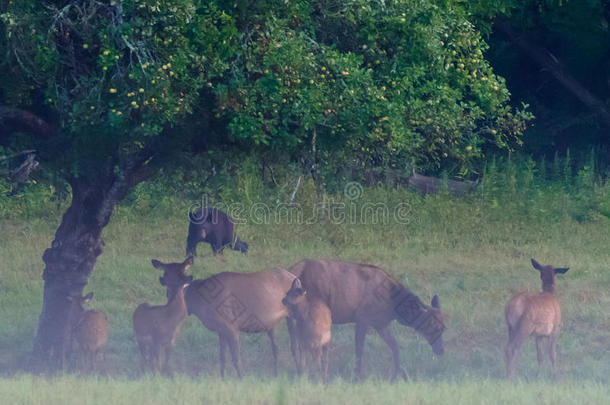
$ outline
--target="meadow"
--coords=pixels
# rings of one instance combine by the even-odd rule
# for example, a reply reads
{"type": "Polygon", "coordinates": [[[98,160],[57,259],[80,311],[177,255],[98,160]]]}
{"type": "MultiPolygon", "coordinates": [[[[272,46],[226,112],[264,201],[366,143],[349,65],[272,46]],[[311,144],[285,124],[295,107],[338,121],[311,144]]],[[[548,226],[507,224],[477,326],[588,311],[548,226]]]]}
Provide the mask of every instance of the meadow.
{"type": "Polygon", "coordinates": [[[42,300],[42,253],[50,244],[67,202],[40,202],[36,199],[2,200],[0,226],[0,391],[8,403],[247,403],[482,403],[608,403],[610,363],[610,187],[585,169],[552,180],[538,167],[524,165],[488,171],[476,193],[459,199],[446,193],[424,197],[404,187],[349,185],[356,189],[318,195],[310,182],[303,183],[294,200],[306,220],[290,219],[273,204],[286,197],[252,176],[237,181],[210,200],[243,204],[246,222],[238,226],[238,234],[251,245],[247,257],[228,249],[223,256],[212,256],[208,245],[200,245],[191,274],[200,279],[224,270],[248,272],[279,266],[287,267],[304,258],[333,258],[374,264],[388,269],[426,303],[437,293],[448,319],[444,357],[435,356],[426,341],[410,329],[394,324],[393,329],[401,350],[401,361],[411,380],[393,384],[387,381],[391,368],[389,348],[371,331],[367,337],[363,365],[367,381],[353,384],[354,352],[353,325],[333,326],[329,370],[331,383],[327,386],[295,377],[285,324],[278,326],[281,377],[273,379],[270,347],[266,336],[241,334],[242,358],[246,379],[237,382],[230,367],[228,380],[219,380],[217,335],[205,329],[194,316],[185,320],[174,353],[175,380],[139,376],[139,356],[130,322],[133,311],[140,302],[164,303],[165,293],[149,260],[178,261],[184,257],[189,207],[201,200],[201,194],[175,192],[180,187],[164,178],[136,189],[116,211],[104,233],[106,245],[84,292],[95,291],[90,307],[107,312],[112,330],[95,376],[81,376],[74,372],[54,377],[32,376],[26,372],[42,300]],[[532,256],[542,263],[571,268],[556,280],[564,317],[559,344],[559,385],[552,381],[548,359],[539,374],[533,340],[524,346],[517,367],[520,380],[515,383],[504,381],[504,349],[507,339],[503,310],[511,295],[520,290],[540,290],[539,274],[529,264],[532,256]],[[343,207],[344,216],[336,216],[333,206],[343,207]],[[374,215],[373,207],[388,207],[374,215]]]}

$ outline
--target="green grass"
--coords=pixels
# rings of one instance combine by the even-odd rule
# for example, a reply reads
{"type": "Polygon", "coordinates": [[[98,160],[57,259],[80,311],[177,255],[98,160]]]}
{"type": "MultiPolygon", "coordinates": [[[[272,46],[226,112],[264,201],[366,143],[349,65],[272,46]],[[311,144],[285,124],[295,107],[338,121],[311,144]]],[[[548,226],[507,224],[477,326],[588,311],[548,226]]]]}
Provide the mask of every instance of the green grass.
{"type": "MultiPolygon", "coordinates": [[[[28,360],[42,300],[42,252],[50,245],[61,216],[0,219],[0,361],[0,391],[12,396],[8,403],[133,403],[166,403],[174,397],[178,403],[390,403],[402,402],[429,403],[539,403],[607,403],[610,368],[610,221],[602,209],[610,206],[608,185],[586,194],[540,188],[479,194],[461,200],[443,196],[424,199],[408,191],[366,187],[358,204],[381,201],[392,207],[405,202],[409,204],[409,220],[402,224],[335,223],[322,216],[312,223],[246,224],[239,227],[240,237],[251,244],[248,257],[229,250],[222,256],[212,257],[209,245],[201,245],[192,273],[199,279],[224,270],[248,272],[279,266],[287,267],[306,257],[342,259],[375,264],[388,269],[427,303],[437,293],[449,318],[445,339],[446,356],[434,356],[428,344],[411,329],[392,325],[401,349],[401,361],[412,382],[392,385],[385,382],[391,370],[389,349],[373,332],[368,333],[363,367],[370,380],[362,384],[352,384],[354,362],[353,325],[333,326],[329,373],[334,380],[327,388],[284,377],[271,379],[271,352],[266,336],[242,334],[242,358],[247,379],[243,382],[218,380],[218,338],[191,316],[184,322],[174,354],[175,381],[138,379],[139,357],[131,326],[132,312],[140,302],[164,303],[164,293],[150,259],[176,261],[184,258],[189,200],[169,197],[119,207],[104,232],[106,247],[85,290],[96,292],[90,307],[109,313],[111,336],[99,365],[99,378],[81,379],[73,375],[49,380],[20,374],[28,360]],[[548,362],[538,376],[533,340],[524,346],[517,369],[522,381],[514,385],[504,381],[503,353],[507,338],[503,314],[504,305],[515,291],[540,289],[540,278],[528,261],[532,256],[544,264],[570,267],[570,271],[556,280],[562,305],[563,325],[559,341],[560,385],[552,385],[548,362]]],[[[279,325],[280,371],[291,377],[294,373],[285,325],[279,325]]],[[[311,208],[315,193],[305,183],[297,198],[306,211],[311,208]]]]}
{"type": "Polygon", "coordinates": [[[216,378],[194,379],[180,377],[173,380],[148,378],[136,380],[109,378],[82,378],[71,376],[48,379],[25,375],[9,380],[0,380],[0,387],[5,403],[34,405],[59,404],[69,405],[122,404],[238,404],[354,404],[466,404],[470,405],[495,403],[500,404],[606,404],[610,395],[610,388],[606,385],[588,382],[583,383],[552,384],[547,382],[537,383],[514,383],[486,379],[474,381],[464,379],[435,382],[413,382],[392,384],[384,381],[371,380],[358,384],[338,380],[326,386],[301,380],[292,380],[285,378],[263,380],[251,377],[238,381],[229,379],[224,381],[216,378]]]}

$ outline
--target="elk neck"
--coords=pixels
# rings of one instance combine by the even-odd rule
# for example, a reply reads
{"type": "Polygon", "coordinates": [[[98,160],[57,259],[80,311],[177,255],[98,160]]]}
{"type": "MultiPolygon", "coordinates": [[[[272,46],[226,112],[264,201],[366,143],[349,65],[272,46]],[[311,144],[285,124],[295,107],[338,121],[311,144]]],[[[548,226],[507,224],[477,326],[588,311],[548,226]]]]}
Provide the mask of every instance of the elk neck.
{"type": "Polygon", "coordinates": [[[166,305],[170,313],[175,316],[179,316],[183,317],[186,316],[187,311],[186,310],[186,305],[184,297],[184,293],[185,287],[180,287],[166,305]]]}
{"type": "Polygon", "coordinates": [[[553,282],[547,283],[543,282],[542,285],[542,290],[543,292],[547,292],[553,294],[555,294],[555,283],[553,282]]]}

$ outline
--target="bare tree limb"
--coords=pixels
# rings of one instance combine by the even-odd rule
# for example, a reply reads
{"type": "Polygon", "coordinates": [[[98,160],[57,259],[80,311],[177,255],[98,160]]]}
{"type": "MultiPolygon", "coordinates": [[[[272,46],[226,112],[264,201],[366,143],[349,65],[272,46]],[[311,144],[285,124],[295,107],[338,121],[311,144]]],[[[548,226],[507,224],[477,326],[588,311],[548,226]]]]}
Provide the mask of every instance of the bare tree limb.
{"type": "Polygon", "coordinates": [[[17,108],[0,105],[0,123],[4,123],[9,126],[17,130],[28,132],[38,137],[45,138],[50,138],[55,134],[55,130],[49,123],[40,117],[28,111],[17,108]]]}
{"type": "Polygon", "coordinates": [[[565,71],[557,59],[547,50],[527,40],[523,34],[518,32],[506,21],[499,19],[493,25],[502,33],[518,48],[540,67],[548,70],[555,79],[581,102],[596,113],[606,126],[610,127],[610,113],[607,109],[605,103],[597,97],[569,73],[565,71]]]}

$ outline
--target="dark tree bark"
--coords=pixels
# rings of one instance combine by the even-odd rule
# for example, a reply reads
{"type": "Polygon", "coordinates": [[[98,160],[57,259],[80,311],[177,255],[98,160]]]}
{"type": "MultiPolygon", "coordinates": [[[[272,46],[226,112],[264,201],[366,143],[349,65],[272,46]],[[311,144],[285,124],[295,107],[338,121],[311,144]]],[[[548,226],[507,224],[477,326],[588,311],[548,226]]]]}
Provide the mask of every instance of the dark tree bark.
{"type": "Polygon", "coordinates": [[[102,253],[104,243],[101,237],[102,230],[109,220],[114,202],[107,201],[112,182],[107,178],[99,178],[94,181],[87,181],[80,179],[71,179],[72,193],[72,203],[64,215],[51,247],[45,250],[43,257],[45,268],[43,272],[44,288],[43,305],[34,347],[35,362],[50,369],[60,369],[64,367],[66,357],[69,353],[72,325],[74,321],[71,311],[72,306],[67,297],[71,295],[81,296],[98,256],[102,253]]]}
{"type": "MultiPolygon", "coordinates": [[[[103,228],[108,224],[116,204],[121,201],[134,186],[150,177],[152,173],[153,158],[161,148],[158,138],[142,149],[119,161],[98,162],[98,170],[94,173],[89,172],[78,177],[67,175],[66,179],[72,187],[72,203],[64,214],[60,225],[50,248],[46,249],[43,255],[45,266],[43,273],[44,285],[43,305],[39,319],[38,329],[34,344],[32,367],[36,370],[46,370],[53,371],[63,369],[71,348],[71,335],[76,313],[73,303],[66,297],[71,296],[81,296],[98,257],[103,251],[104,242],[101,236],[103,228]]],[[[26,131],[38,138],[46,138],[57,135],[59,131],[38,116],[27,111],[0,105],[0,120],[13,131],[26,131]]]]}
{"type": "Polygon", "coordinates": [[[64,215],[51,246],[42,254],[45,267],[43,272],[44,286],[43,307],[40,315],[37,335],[34,344],[34,366],[50,370],[60,370],[64,368],[71,349],[71,334],[74,324],[73,305],[66,297],[71,296],[81,296],[98,257],[103,252],[104,242],[101,236],[103,228],[108,224],[115,206],[138,183],[145,180],[150,174],[148,167],[145,163],[151,155],[149,151],[144,151],[132,159],[117,175],[113,172],[113,164],[103,168],[95,178],[78,178],[70,177],[68,180],[72,188],[72,203],[64,215]]]}

